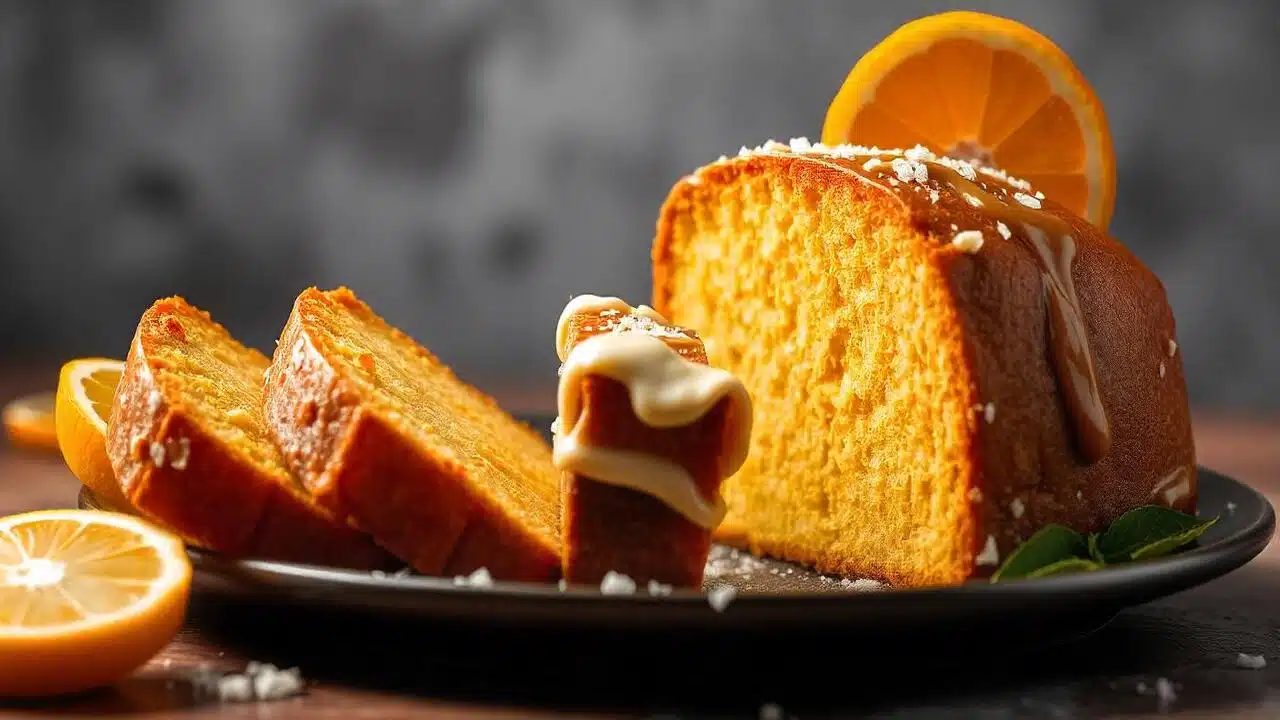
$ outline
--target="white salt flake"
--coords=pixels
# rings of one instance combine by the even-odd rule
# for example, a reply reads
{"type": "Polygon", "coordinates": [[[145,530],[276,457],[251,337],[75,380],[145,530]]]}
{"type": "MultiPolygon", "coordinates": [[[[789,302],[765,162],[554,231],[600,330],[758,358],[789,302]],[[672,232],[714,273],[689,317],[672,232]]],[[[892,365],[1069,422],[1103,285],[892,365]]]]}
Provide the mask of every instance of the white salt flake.
{"type": "Polygon", "coordinates": [[[767,566],[764,562],[749,553],[737,549],[719,545],[714,545],[710,551],[704,571],[704,578],[709,579],[716,579],[728,576],[737,576],[746,575],[765,570],[767,566]]]}
{"type": "Polygon", "coordinates": [[[864,171],[870,172],[882,164],[881,158],[876,157],[872,157],[865,162],[862,167],[863,167],[864,171]]]}
{"type": "Polygon", "coordinates": [[[1006,183],[1011,186],[1024,191],[1030,192],[1032,188],[1031,184],[1024,180],[1009,175],[1003,170],[986,166],[979,166],[978,171],[988,176],[1006,183]]]}
{"type": "Polygon", "coordinates": [[[1164,378],[1166,374],[1166,366],[1163,360],[1159,364],[1158,374],[1160,378],[1164,378]]]}
{"type": "Polygon", "coordinates": [[[1166,710],[1177,700],[1177,693],[1172,682],[1165,678],[1161,677],[1156,679],[1155,688],[1155,693],[1161,710],[1166,710]]]}
{"type": "Polygon", "coordinates": [[[669,596],[673,590],[673,586],[666,584],[664,584],[654,580],[650,580],[647,585],[648,593],[652,596],[669,596]]]}
{"type": "Polygon", "coordinates": [[[982,200],[971,194],[967,193],[963,193],[963,196],[967,203],[974,207],[983,207],[984,204],[982,200]]]}
{"type": "Polygon", "coordinates": [[[931,204],[936,204],[940,198],[940,192],[935,189],[930,189],[929,194],[931,204]]]}
{"type": "Polygon", "coordinates": [[[1000,560],[999,552],[996,541],[993,535],[988,535],[987,541],[981,553],[975,557],[975,564],[979,566],[994,566],[999,564],[1000,560]]]}
{"type": "Polygon", "coordinates": [[[635,593],[636,589],[636,584],[634,580],[627,575],[613,571],[608,571],[601,582],[600,589],[601,593],[607,595],[630,595],[635,593]]]}
{"type": "Polygon", "coordinates": [[[1264,669],[1267,665],[1267,661],[1263,655],[1252,655],[1244,653],[1238,653],[1236,659],[1236,665],[1241,668],[1255,670],[1264,669]]]}
{"type": "Polygon", "coordinates": [[[982,232],[977,230],[968,230],[957,233],[952,240],[952,244],[962,251],[969,254],[973,254],[979,251],[982,247],[984,243],[984,238],[982,232]]]}
{"type": "Polygon", "coordinates": [[[491,588],[493,585],[493,579],[486,567],[481,567],[472,572],[467,578],[467,584],[472,587],[481,588],[491,588]]]}
{"type": "Polygon", "coordinates": [[[737,595],[737,591],[735,587],[730,585],[719,585],[708,592],[708,601],[711,607],[717,612],[724,612],[737,595]]]}
{"type": "Polygon", "coordinates": [[[1025,504],[1020,498],[1014,498],[1010,504],[1010,509],[1015,519],[1021,518],[1025,511],[1025,504]]]}
{"type": "Polygon", "coordinates": [[[913,180],[915,175],[912,162],[902,158],[895,158],[890,163],[893,171],[896,175],[898,180],[905,182],[909,182],[913,180]]]}
{"type": "Polygon", "coordinates": [[[904,152],[904,157],[913,162],[921,163],[920,162],[932,161],[936,158],[935,154],[923,145],[917,145],[904,152]]]}
{"type": "Polygon", "coordinates": [[[1015,192],[1014,199],[1021,204],[1032,209],[1041,209],[1041,204],[1040,200],[1032,196],[1022,192],[1015,192]]]}
{"type": "Polygon", "coordinates": [[[1039,191],[1034,192],[1034,197],[1039,200],[1044,200],[1045,198],[1044,194],[1039,191]]]}
{"type": "Polygon", "coordinates": [[[1076,495],[1077,500],[1082,500],[1083,496],[1082,490],[1077,490],[1076,495]]]}
{"type": "Polygon", "coordinates": [[[1228,501],[1225,505],[1225,509],[1229,515],[1234,515],[1237,505],[1233,502],[1228,501]]]}
{"type": "Polygon", "coordinates": [[[258,700],[270,701],[283,699],[295,696],[301,693],[305,686],[298,668],[292,668],[285,670],[279,670],[272,665],[267,665],[253,676],[253,684],[254,694],[258,700]]]}
{"type": "Polygon", "coordinates": [[[190,438],[182,437],[167,444],[170,455],[170,460],[169,465],[175,470],[182,471],[187,468],[190,456],[190,438]]]}
{"type": "Polygon", "coordinates": [[[166,451],[165,447],[161,442],[152,441],[149,447],[149,455],[152,463],[156,468],[161,468],[165,466],[166,451]]]}
{"type": "Polygon", "coordinates": [[[813,149],[812,145],[806,136],[790,139],[789,148],[792,152],[802,153],[813,149]]]}
{"type": "Polygon", "coordinates": [[[1178,346],[1175,340],[1169,338],[1168,345],[1168,354],[1171,358],[1177,353],[1178,346]]]}
{"type": "Polygon", "coordinates": [[[154,416],[158,411],[162,403],[163,399],[162,394],[157,390],[152,389],[148,395],[148,410],[149,414],[154,416]]]}
{"type": "Polygon", "coordinates": [[[562,578],[557,582],[557,587],[560,592],[566,591],[568,587],[568,581],[562,578]]]}
{"type": "Polygon", "coordinates": [[[1006,240],[1011,239],[1011,232],[1007,225],[1001,221],[997,221],[996,226],[997,232],[1006,240]]]}
{"type": "Polygon", "coordinates": [[[983,498],[983,494],[980,488],[976,487],[972,487],[968,492],[968,499],[974,503],[980,503],[983,498]]]}
{"type": "Polygon", "coordinates": [[[996,408],[995,404],[991,402],[988,402],[983,409],[983,413],[984,419],[987,424],[993,423],[995,418],[996,408]]]}
{"type": "Polygon", "coordinates": [[[873,579],[863,578],[851,579],[845,578],[840,581],[841,586],[847,589],[859,592],[881,591],[887,587],[885,584],[873,579]]]}
{"type": "Polygon", "coordinates": [[[254,691],[252,678],[247,675],[233,674],[220,678],[217,682],[217,694],[220,701],[227,702],[247,702],[254,699],[254,691]]]}

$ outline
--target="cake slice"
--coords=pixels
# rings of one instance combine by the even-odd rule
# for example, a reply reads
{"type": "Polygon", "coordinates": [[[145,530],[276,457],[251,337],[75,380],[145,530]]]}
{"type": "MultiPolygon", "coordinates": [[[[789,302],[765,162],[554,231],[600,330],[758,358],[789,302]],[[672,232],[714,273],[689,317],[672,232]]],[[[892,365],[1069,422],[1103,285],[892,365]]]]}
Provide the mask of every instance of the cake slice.
{"type": "Polygon", "coordinates": [[[1038,193],[1030,184],[999,171],[915,148],[904,152],[845,146],[826,148],[799,141],[767,144],[702,168],[674,186],[661,212],[653,251],[655,308],[674,323],[699,328],[710,362],[739,376],[754,398],[756,422],[748,462],[722,489],[728,508],[721,535],[754,551],[808,564],[820,570],[910,586],[950,584],[991,574],[1018,543],[1049,522],[1095,532],[1128,509],[1154,502],[1193,512],[1196,502],[1196,470],[1185,384],[1172,314],[1161,282],[1123,245],[1038,193]]]}
{"type": "Polygon", "coordinates": [[[633,308],[618,298],[587,295],[575,297],[564,309],[556,332],[557,352],[562,362],[553,460],[564,473],[562,534],[564,578],[574,583],[597,584],[612,570],[638,581],[695,587],[700,586],[713,531],[725,513],[718,490],[724,478],[739,469],[745,457],[752,419],[750,399],[741,383],[729,373],[708,366],[702,343],[693,331],[670,325],[649,307],[633,308]]]}
{"type": "Polygon", "coordinates": [[[157,301],[141,317],[116,394],[108,425],[107,451],[124,494],[136,509],[200,547],[235,555],[364,569],[392,567],[395,560],[370,539],[315,503],[290,474],[265,428],[261,412],[263,375],[269,364],[265,356],[240,344],[206,314],[177,297],[157,301]]]}
{"type": "Polygon", "coordinates": [[[423,574],[465,574],[485,566],[495,579],[546,580],[559,576],[559,476],[551,462],[551,449],[541,436],[500,409],[493,400],[461,380],[427,350],[388,324],[346,288],[325,292],[312,288],[300,294],[283,331],[267,379],[265,414],[269,428],[290,466],[319,504],[373,535],[378,542],[423,574]]]}

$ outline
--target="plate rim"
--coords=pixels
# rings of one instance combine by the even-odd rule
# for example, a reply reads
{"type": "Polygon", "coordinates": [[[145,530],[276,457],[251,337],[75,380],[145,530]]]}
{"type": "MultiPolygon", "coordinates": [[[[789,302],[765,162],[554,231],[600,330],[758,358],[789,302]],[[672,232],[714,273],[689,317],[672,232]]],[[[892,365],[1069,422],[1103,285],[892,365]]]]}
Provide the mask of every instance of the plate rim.
{"type": "MultiPolygon", "coordinates": [[[[1168,557],[1093,571],[995,583],[977,580],[956,585],[861,592],[740,593],[733,600],[734,607],[762,611],[809,608],[816,610],[870,608],[883,603],[947,603],[980,597],[994,606],[1012,606],[1047,595],[1080,599],[1095,608],[1110,600],[1117,608],[1135,605],[1182,591],[1227,574],[1252,561],[1268,546],[1276,530],[1276,511],[1266,496],[1245,482],[1198,465],[1198,471],[1249,494],[1260,510],[1248,524],[1211,544],[1196,547],[1168,557]],[[1131,600],[1136,594],[1146,599],[1131,600]],[[1136,586],[1145,592],[1133,593],[1136,586]]],[[[227,581],[251,584],[257,592],[314,593],[366,591],[409,598],[428,593],[438,598],[476,598],[556,607],[597,605],[660,608],[683,612],[695,605],[706,607],[709,596],[700,589],[677,588],[667,595],[651,595],[641,589],[632,594],[605,594],[596,586],[569,586],[563,590],[550,583],[496,581],[487,588],[455,583],[455,578],[417,575],[398,577],[391,571],[379,576],[373,572],[271,560],[226,558],[202,549],[187,547],[196,573],[227,581]]],[[[99,506],[91,490],[81,487],[79,506],[99,506]]]]}

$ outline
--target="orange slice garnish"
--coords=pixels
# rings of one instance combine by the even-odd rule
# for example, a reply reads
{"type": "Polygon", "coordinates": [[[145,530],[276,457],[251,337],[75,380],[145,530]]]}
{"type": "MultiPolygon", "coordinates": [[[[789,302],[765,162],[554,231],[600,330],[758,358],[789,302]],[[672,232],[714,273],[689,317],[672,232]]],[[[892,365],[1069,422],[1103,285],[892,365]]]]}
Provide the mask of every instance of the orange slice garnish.
{"type": "Polygon", "coordinates": [[[106,451],[107,426],[116,388],[124,368],[123,361],[101,358],[89,358],[70,361],[61,369],[56,398],[56,425],[58,446],[69,469],[107,508],[126,509],[130,507],[117,481],[106,451]]]}
{"type": "Polygon", "coordinates": [[[137,518],[123,514],[58,509],[0,518],[0,696],[31,697],[70,693],[110,684],[127,676],[163,649],[183,625],[189,594],[191,566],[181,540],[137,518]]]}
{"type": "Polygon", "coordinates": [[[32,394],[15,399],[6,405],[0,415],[7,435],[13,444],[33,449],[57,451],[58,447],[54,417],[54,393],[47,392],[32,394]]]}
{"type": "Polygon", "coordinates": [[[830,105],[823,126],[822,141],[829,145],[849,143],[886,148],[927,147],[934,152],[997,167],[1032,184],[1037,190],[1105,230],[1113,213],[1116,179],[1112,142],[1101,101],[1068,56],[1047,37],[1016,21],[976,12],[952,11],[926,17],[904,24],[859,60],[830,105]]]}

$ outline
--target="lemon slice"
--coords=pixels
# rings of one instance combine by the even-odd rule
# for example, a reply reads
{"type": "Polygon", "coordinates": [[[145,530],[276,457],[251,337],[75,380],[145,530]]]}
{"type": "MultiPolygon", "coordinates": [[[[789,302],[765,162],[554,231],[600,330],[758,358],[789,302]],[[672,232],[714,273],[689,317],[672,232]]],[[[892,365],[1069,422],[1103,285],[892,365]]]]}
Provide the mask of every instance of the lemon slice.
{"type": "Polygon", "coordinates": [[[183,625],[190,587],[191,566],[181,540],[133,516],[92,511],[52,510],[0,518],[0,696],[29,697],[69,693],[106,685],[124,678],[161,651],[183,625]]]}
{"type": "Polygon", "coordinates": [[[58,446],[69,469],[85,486],[89,487],[106,507],[120,509],[132,507],[125,498],[117,481],[106,451],[107,424],[116,388],[124,369],[123,361],[100,358],[87,358],[70,361],[62,369],[58,385],[55,411],[58,446]]]}

